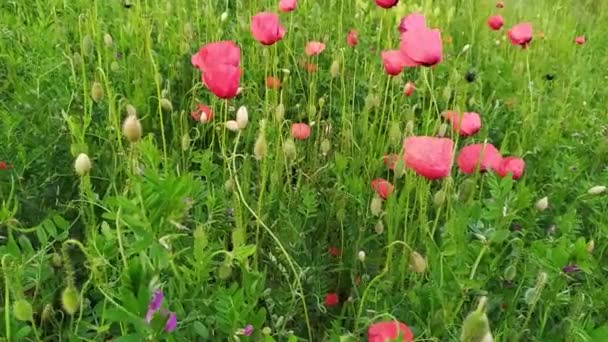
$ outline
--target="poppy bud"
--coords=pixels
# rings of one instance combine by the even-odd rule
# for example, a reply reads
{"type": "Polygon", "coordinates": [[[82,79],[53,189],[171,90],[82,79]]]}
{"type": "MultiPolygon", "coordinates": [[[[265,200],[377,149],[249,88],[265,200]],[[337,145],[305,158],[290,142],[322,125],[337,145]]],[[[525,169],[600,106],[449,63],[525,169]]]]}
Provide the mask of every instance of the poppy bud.
{"type": "Polygon", "coordinates": [[[221,22],[223,22],[227,20],[228,18],[228,12],[223,12],[220,17],[221,22]]]}
{"type": "Polygon", "coordinates": [[[405,134],[409,136],[414,134],[414,121],[412,120],[408,120],[406,124],[405,130],[405,134]]]}
{"type": "Polygon", "coordinates": [[[237,132],[240,130],[237,121],[233,120],[229,120],[225,122],[225,126],[228,130],[233,132],[237,132]]]}
{"type": "Polygon", "coordinates": [[[50,320],[52,317],[54,313],[54,310],[52,305],[50,304],[46,304],[41,314],[41,320],[42,322],[46,322],[50,320]]]}
{"type": "Polygon", "coordinates": [[[413,271],[417,273],[424,273],[426,269],[427,265],[427,263],[425,259],[422,255],[415,251],[411,251],[409,259],[409,264],[413,271]]]}
{"type": "Polygon", "coordinates": [[[324,139],[321,143],[320,148],[322,155],[325,156],[327,155],[331,147],[331,144],[329,140],[328,139],[324,139]]]}
{"type": "Polygon", "coordinates": [[[391,122],[389,129],[388,135],[390,144],[393,145],[397,145],[401,143],[402,137],[402,133],[398,123],[396,122],[391,122]]]}
{"type": "Polygon", "coordinates": [[[236,119],[237,125],[239,129],[243,129],[247,127],[249,121],[248,118],[248,112],[246,107],[245,106],[241,106],[237,111],[236,115],[236,119]]]}
{"type": "Polygon", "coordinates": [[[126,111],[128,115],[137,115],[137,113],[136,109],[133,105],[129,104],[126,107],[126,111]]]}
{"type": "Polygon", "coordinates": [[[194,30],[192,24],[189,22],[188,22],[184,24],[183,28],[183,32],[186,38],[189,40],[193,39],[194,35],[194,30]]]}
{"type": "Polygon", "coordinates": [[[320,97],[322,98],[319,98],[318,103],[319,107],[322,108],[323,108],[325,104],[325,100],[326,101],[324,97],[320,97]]]}
{"type": "Polygon", "coordinates": [[[490,332],[489,321],[485,312],[485,304],[487,300],[487,297],[482,297],[478,306],[476,310],[468,314],[463,323],[462,333],[460,339],[461,342],[482,342],[490,332]]]}
{"type": "Polygon", "coordinates": [[[272,332],[271,328],[267,327],[264,327],[262,330],[262,334],[266,336],[269,336],[272,332]]]}
{"type": "Polygon", "coordinates": [[[474,179],[470,178],[468,178],[463,181],[459,189],[459,200],[463,202],[465,202],[469,200],[473,195],[475,190],[476,190],[476,184],[474,179]]]}
{"type": "Polygon", "coordinates": [[[283,152],[286,159],[290,161],[295,159],[296,157],[297,152],[295,144],[293,140],[294,139],[289,139],[284,142],[283,147],[283,152]]]}
{"type": "Polygon", "coordinates": [[[592,254],[594,250],[595,245],[594,240],[591,240],[587,243],[586,248],[587,252],[590,254],[592,254]]]}
{"type": "Polygon", "coordinates": [[[104,97],[104,92],[103,88],[99,82],[94,82],[91,88],[91,96],[93,100],[97,103],[99,103],[104,97]]]}
{"type": "Polygon", "coordinates": [[[409,97],[410,96],[414,93],[415,89],[415,84],[409,81],[408,81],[404,87],[404,88],[403,92],[405,96],[409,97]]]}
{"type": "Polygon", "coordinates": [[[599,195],[605,192],[607,188],[605,187],[607,186],[594,186],[588,190],[588,194],[591,195],[599,195]]]}
{"type": "Polygon", "coordinates": [[[106,47],[111,47],[113,45],[113,41],[112,37],[109,33],[105,33],[103,37],[104,43],[106,47]]]}
{"type": "Polygon", "coordinates": [[[312,102],[308,108],[308,114],[311,116],[315,116],[317,112],[317,109],[315,104],[313,103],[312,102]]]}
{"type": "Polygon", "coordinates": [[[61,256],[57,253],[53,253],[51,257],[51,262],[53,266],[54,267],[58,268],[62,266],[62,260],[61,256]]]}
{"type": "Polygon", "coordinates": [[[138,118],[134,115],[130,115],[124,120],[122,128],[122,132],[125,137],[129,142],[133,143],[137,141],[141,138],[142,134],[142,127],[140,122],[138,118]]]}
{"type": "Polygon", "coordinates": [[[331,65],[330,69],[330,73],[331,77],[335,78],[335,77],[339,76],[340,70],[340,63],[338,60],[334,60],[331,65]]]}
{"type": "Polygon", "coordinates": [[[72,285],[68,285],[62,293],[61,300],[63,308],[66,313],[70,315],[74,315],[80,306],[79,292],[72,285]]]}
{"type": "Polygon", "coordinates": [[[382,234],[384,231],[384,225],[382,221],[380,219],[375,225],[374,229],[377,234],[382,234]]]}
{"type": "Polygon", "coordinates": [[[190,137],[188,133],[184,133],[181,139],[181,146],[183,151],[185,151],[189,150],[191,141],[190,137]]]}
{"type": "MultiPolygon", "coordinates": [[[[163,89],[161,92],[161,98],[168,98],[169,96],[169,90],[167,89],[163,89]]],[[[158,77],[163,77],[159,74],[157,74],[158,77]]],[[[159,81],[159,83],[162,83],[162,81],[159,81]]]]}
{"type": "Polygon", "coordinates": [[[504,279],[508,281],[512,281],[516,276],[516,271],[517,273],[516,267],[513,265],[509,265],[505,270],[503,275],[504,279]]]}
{"type": "Polygon", "coordinates": [[[267,144],[265,136],[263,132],[261,132],[258,136],[254,145],[254,155],[256,160],[262,160],[266,154],[267,150],[267,144]]]}
{"type": "Polygon", "coordinates": [[[116,73],[116,72],[120,71],[120,65],[117,61],[113,61],[110,66],[110,69],[111,71],[116,73]]]}
{"type": "Polygon", "coordinates": [[[29,302],[24,299],[18,299],[13,305],[13,313],[16,319],[20,321],[32,321],[33,319],[33,311],[32,306],[29,302]]]}
{"type": "Polygon", "coordinates": [[[358,256],[357,256],[359,261],[363,263],[364,261],[365,263],[366,253],[362,250],[358,252],[358,256]]]}
{"type": "Polygon", "coordinates": [[[173,111],[173,107],[171,101],[166,98],[162,98],[160,102],[161,106],[161,107],[164,111],[171,112],[173,111]]]}
{"type": "Polygon", "coordinates": [[[542,198],[536,202],[535,207],[537,210],[542,212],[543,211],[547,209],[549,205],[548,198],[549,197],[544,197],[542,198]]]}
{"type": "Polygon", "coordinates": [[[433,202],[435,206],[439,207],[443,205],[446,199],[446,194],[444,190],[440,190],[436,192],[433,199],[433,202]]]}
{"type": "Polygon", "coordinates": [[[537,289],[534,287],[527,289],[524,294],[524,300],[526,304],[530,305],[535,302],[535,300],[537,293],[537,289]]]}
{"type": "Polygon", "coordinates": [[[445,137],[448,129],[448,124],[444,123],[442,123],[439,128],[438,131],[437,136],[440,137],[445,137]]]}
{"type": "Polygon", "coordinates": [[[224,188],[226,192],[233,192],[235,187],[235,183],[234,183],[233,179],[229,179],[225,181],[224,188]]]}
{"type": "Polygon", "coordinates": [[[79,176],[83,176],[89,172],[91,168],[91,162],[87,154],[83,153],[80,153],[77,157],[75,161],[74,166],[76,172],[79,176]]]}
{"type": "Polygon", "coordinates": [[[75,52],[72,57],[72,59],[71,59],[74,66],[78,66],[82,64],[83,62],[83,60],[81,56],[78,52],[75,52]]]}
{"type": "Polygon", "coordinates": [[[218,269],[218,275],[219,279],[224,280],[228,279],[231,276],[232,272],[232,268],[230,263],[229,262],[225,262],[221,264],[218,269]]]}
{"type": "Polygon", "coordinates": [[[283,104],[281,103],[277,105],[275,109],[275,120],[279,122],[283,121],[285,112],[285,108],[283,104]]]}
{"type": "Polygon", "coordinates": [[[442,95],[443,99],[445,102],[449,102],[452,96],[452,92],[450,87],[448,86],[445,88],[444,89],[442,95]]]}
{"type": "Polygon", "coordinates": [[[94,43],[92,39],[89,35],[85,35],[83,38],[82,43],[82,48],[85,54],[88,55],[92,54],[93,52],[94,47],[94,43]]]}
{"type": "Polygon", "coordinates": [[[372,200],[370,204],[370,210],[373,216],[379,217],[382,212],[382,199],[377,195],[375,195],[372,200]]]}

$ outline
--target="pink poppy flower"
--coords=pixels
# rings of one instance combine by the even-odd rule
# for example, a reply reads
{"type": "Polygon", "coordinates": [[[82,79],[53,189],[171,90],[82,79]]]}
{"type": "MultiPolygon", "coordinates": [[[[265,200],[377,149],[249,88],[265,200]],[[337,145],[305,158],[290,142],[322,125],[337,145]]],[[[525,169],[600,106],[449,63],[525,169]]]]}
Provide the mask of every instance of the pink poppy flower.
{"type": "Polygon", "coordinates": [[[406,166],[411,169],[419,175],[432,180],[446,177],[449,175],[452,165],[452,156],[454,145],[453,141],[448,138],[440,138],[424,136],[407,137],[404,141],[404,146],[405,150],[403,158],[406,166]]]}
{"type": "Polygon", "coordinates": [[[281,86],[281,80],[278,78],[274,76],[268,76],[265,81],[265,84],[267,88],[276,90],[280,88],[281,86]]]}
{"type": "Polygon", "coordinates": [[[426,29],[426,20],[424,15],[420,13],[416,12],[404,17],[401,20],[398,27],[398,31],[401,33],[405,33],[409,30],[413,30],[421,27],[426,29]]]}
{"type": "Polygon", "coordinates": [[[380,178],[375,179],[371,181],[371,186],[374,191],[383,199],[387,199],[394,190],[394,186],[388,181],[384,179],[380,178]]]}
{"type": "Polygon", "coordinates": [[[310,137],[311,132],[311,128],[308,124],[304,123],[293,123],[291,127],[291,133],[294,138],[298,140],[305,140],[310,137]]]}
{"type": "Polygon", "coordinates": [[[413,29],[410,29],[401,35],[400,51],[406,56],[406,65],[412,65],[432,66],[442,62],[442,45],[441,32],[437,29],[431,29],[424,27],[417,27],[413,29]]]}
{"type": "Polygon", "coordinates": [[[295,0],[280,0],[279,3],[279,11],[284,12],[288,12],[293,11],[296,9],[297,5],[297,1],[295,0]]]}
{"type": "Polygon", "coordinates": [[[332,292],[328,293],[327,293],[324,300],[324,305],[327,307],[331,307],[335,306],[339,304],[339,297],[336,293],[332,292]]]}
{"type": "Polygon", "coordinates": [[[413,341],[414,337],[411,331],[404,323],[395,321],[386,321],[372,324],[368,329],[368,337],[367,342],[381,342],[390,341],[409,342],[413,341]]]}
{"type": "Polygon", "coordinates": [[[309,41],[306,46],[305,49],[305,54],[309,56],[315,56],[320,54],[325,48],[325,44],[321,42],[315,41],[309,41]]]}
{"type": "Polygon", "coordinates": [[[410,81],[409,81],[405,84],[403,92],[405,96],[409,97],[410,96],[414,93],[415,89],[415,84],[410,81]]]}
{"type": "Polygon", "coordinates": [[[519,45],[523,47],[527,47],[527,46],[531,41],[533,37],[532,27],[530,23],[519,23],[521,24],[514,25],[511,29],[507,31],[507,35],[513,45],[519,45]]]}
{"type": "Polygon", "coordinates": [[[385,71],[388,75],[395,76],[399,75],[403,69],[406,65],[403,55],[400,50],[386,50],[381,52],[381,56],[385,71]]]}
{"type": "Polygon", "coordinates": [[[444,118],[450,121],[454,132],[456,132],[462,136],[470,136],[476,134],[480,130],[481,126],[481,121],[480,117],[477,113],[471,112],[466,112],[461,115],[457,112],[453,111],[447,111],[442,114],[444,118]]]}
{"type": "Polygon", "coordinates": [[[192,112],[191,111],[191,116],[194,120],[198,122],[205,123],[210,122],[213,118],[214,114],[211,108],[207,106],[202,104],[198,104],[197,108],[198,109],[192,112]]]}
{"type": "Polygon", "coordinates": [[[257,41],[264,45],[271,45],[282,39],[285,33],[285,28],[281,25],[277,14],[268,12],[261,12],[252,17],[250,28],[252,35],[257,41]]]}
{"type": "Polygon", "coordinates": [[[191,64],[204,72],[209,66],[217,64],[226,64],[238,67],[240,64],[240,48],[233,42],[228,40],[226,41],[222,41],[210,43],[202,46],[196,54],[191,57],[191,64]]]}
{"type": "Polygon", "coordinates": [[[525,167],[525,163],[523,159],[515,157],[507,157],[502,159],[501,163],[497,171],[497,173],[502,177],[504,177],[511,173],[513,179],[516,180],[522,177],[525,167]]]}
{"type": "Polygon", "coordinates": [[[466,147],[462,148],[457,158],[457,165],[462,172],[466,174],[470,174],[478,170],[482,172],[492,170],[496,171],[500,170],[500,166],[502,161],[502,157],[499,151],[491,144],[480,144],[467,145],[466,147]]]}
{"type": "Polygon", "coordinates": [[[493,30],[500,30],[504,24],[504,20],[502,16],[500,15],[496,15],[489,17],[489,18],[487,22],[488,26],[493,30]]]}
{"type": "Polygon", "coordinates": [[[304,67],[304,68],[307,72],[312,73],[316,72],[318,69],[318,68],[317,64],[309,62],[305,62],[304,67]]]}
{"type": "Polygon", "coordinates": [[[396,6],[399,0],[375,0],[375,3],[380,7],[387,9],[396,6]]]}
{"type": "Polygon", "coordinates": [[[399,156],[396,154],[394,153],[383,156],[383,160],[384,164],[391,170],[394,170],[395,166],[399,159],[399,156]]]}
{"type": "Polygon", "coordinates": [[[358,43],[358,32],[353,29],[352,29],[348,32],[347,36],[346,41],[347,39],[347,45],[350,45],[348,46],[353,47],[357,45],[358,43]]]}
{"type": "Polygon", "coordinates": [[[219,64],[207,68],[203,74],[203,82],[210,91],[219,98],[228,99],[235,97],[237,94],[240,82],[241,69],[232,65],[224,64],[219,64]]]}
{"type": "Polygon", "coordinates": [[[574,42],[579,45],[581,45],[585,44],[586,40],[584,36],[579,36],[575,38],[574,42]]]}

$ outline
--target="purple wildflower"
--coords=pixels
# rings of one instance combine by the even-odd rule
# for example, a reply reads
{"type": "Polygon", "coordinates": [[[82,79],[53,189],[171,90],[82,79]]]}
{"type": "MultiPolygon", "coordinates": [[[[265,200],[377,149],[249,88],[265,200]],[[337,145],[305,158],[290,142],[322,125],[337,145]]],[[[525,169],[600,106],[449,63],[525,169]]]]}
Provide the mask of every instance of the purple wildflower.
{"type": "Polygon", "coordinates": [[[253,332],[254,329],[252,325],[250,324],[243,329],[243,335],[246,336],[250,336],[253,332]]]}
{"type": "Polygon", "coordinates": [[[580,269],[578,266],[571,264],[570,265],[564,266],[562,269],[563,272],[566,273],[574,273],[580,271],[580,269]]]}
{"type": "Polygon", "coordinates": [[[171,332],[175,330],[177,323],[176,314],[172,312],[170,312],[169,315],[169,317],[165,325],[164,331],[165,330],[167,332],[171,332]]]}
{"type": "Polygon", "coordinates": [[[151,299],[148,305],[148,310],[146,314],[146,320],[149,324],[150,323],[152,319],[155,312],[159,310],[162,304],[164,296],[162,290],[155,290],[151,299]]]}

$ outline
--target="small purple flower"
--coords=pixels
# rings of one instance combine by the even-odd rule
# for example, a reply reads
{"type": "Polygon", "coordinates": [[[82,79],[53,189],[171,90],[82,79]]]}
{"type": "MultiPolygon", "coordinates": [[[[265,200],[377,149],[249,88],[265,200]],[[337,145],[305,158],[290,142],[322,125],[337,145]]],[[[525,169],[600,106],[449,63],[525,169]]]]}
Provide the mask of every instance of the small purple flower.
{"type": "Polygon", "coordinates": [[[250,336],[253,332],[254,329],[252,325],[250,324],[243,329],[243,335],[246,336],[250,336]]]}
{"type": "Polygon", "coordinates": [[[162,290],[155,290],[151,299],[148,305],[148,310],[146,314],[146,320],[149,324],[150,323],[152,319],[155,312],[159,310],[162,304],[164,296],[162,290]]]}
{"type": "Polygon", "coordinates": [[[579,270],[581,269],[577,266],[572,264],[565,266],[562,269],[562,271],[565,273],[573,273],[581,271],[579,270]]]}
{"type": "Polygon", "coordinates": [[[177,323],[176,314],[172,312],[169,313],[169,318],[166,323],[165,326],[164,330],[167,332],[171,332],[175,330],[177,323]]]}

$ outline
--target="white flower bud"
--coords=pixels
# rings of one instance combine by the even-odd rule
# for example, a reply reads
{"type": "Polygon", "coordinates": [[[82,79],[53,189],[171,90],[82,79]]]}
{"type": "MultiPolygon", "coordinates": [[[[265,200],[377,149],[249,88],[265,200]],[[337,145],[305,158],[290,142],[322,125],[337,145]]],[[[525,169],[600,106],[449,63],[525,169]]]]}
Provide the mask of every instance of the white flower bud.
{"type": "Polygon", "coordinates": [[[91,168],[91,162],[87,154],[83,153],[80,153],[77,157],[75,161],[74,166],[76,172],[79,176],[83,176],[89,172],[91,168]]]}

